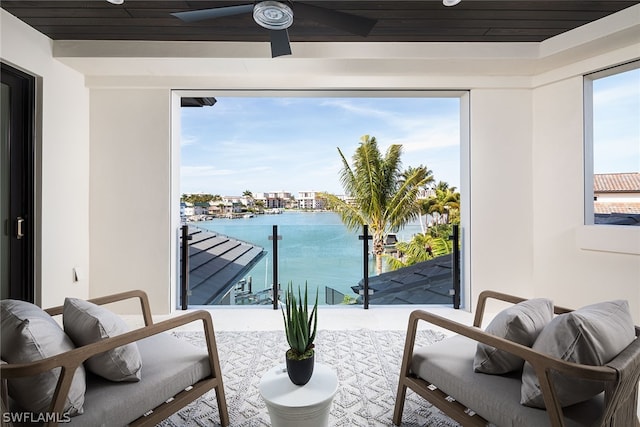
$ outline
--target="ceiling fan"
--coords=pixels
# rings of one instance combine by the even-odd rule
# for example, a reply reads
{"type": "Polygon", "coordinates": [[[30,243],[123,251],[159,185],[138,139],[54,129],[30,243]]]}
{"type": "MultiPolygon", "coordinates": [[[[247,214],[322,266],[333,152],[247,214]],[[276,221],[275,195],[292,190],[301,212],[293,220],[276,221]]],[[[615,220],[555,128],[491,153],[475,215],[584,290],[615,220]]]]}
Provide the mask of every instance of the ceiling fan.
{"type": "Polygon", "coordinates": [[[287,29],[293,24],[294,15],[293,8],[302,17],[310,19],[322,24],[358,35],[366,37],[375,25],[377,20],[312,5],[301,2],[295,2],[295,8],[292,1],[257,1],[252,4],[240,5],[172,13],[172,15],[186,22],[193,22],[242,14],[252,12],[254,20],[257,24],[269,30],[270,36],[272,57],[276,57],[291,54],[288,31],[287,29]]]}

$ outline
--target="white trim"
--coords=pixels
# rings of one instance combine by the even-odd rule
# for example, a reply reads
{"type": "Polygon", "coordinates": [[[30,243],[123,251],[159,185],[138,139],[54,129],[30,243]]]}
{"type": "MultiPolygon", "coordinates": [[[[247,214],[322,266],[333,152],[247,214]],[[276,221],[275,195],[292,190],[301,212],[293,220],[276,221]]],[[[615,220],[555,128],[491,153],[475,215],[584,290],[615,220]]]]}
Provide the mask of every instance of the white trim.
{"type": "Polygon", "coordinates": [[[170,302],[169,307],[171,312],[175,311],[179,303],[179,279],[180,271],[179,264],[180,260],[179,241],[181,235],[180,228],[180,165],[181,161],[180,152],[181,116],[180,112],[181,104],[181,96],[179,92],[173,91],[171,95],[171,178],[170,220],[171,228],[169,231],[169,238],[172,243],[170,246],[170,283],[171,291],[169,292],[170,298],[170,302]]]}
{"type": "Polygon", "coordinates": [[[583,118],[584,140],[583,151],[584,149],[584,165],[583,169],[584,177],[584,224],[588,226],[595,224],[594,192],[594,125],[593,85],[595,80],[626,72],[631,70],[640,69],[640,61],[636,60],[588,74],[583,77],[583,118]]]}
{"type": "Polygon", "coordinates": [[[576,228],[576,244],[579,249],[591,251],[633,255],[640,256],[640,227],[609,225],[587,225],[576,228]]]}
{"type": "Polygon", "coordinates": [[[594,225],[594,189],[593,178],[594,174],[593,125],[593,79],[589,77],[585,76],[583,82],[583,126],[584,138],[583,147],[584,153],[583,157],[584,163],[583,171],[584,185],[584,225],[594,225]]]}
{"type": "Polygon", "coordinates": [[[470,92],[466,91],[460,95],[460,174],[461,218],[460,238],[462,243],[461,248],[461,306],[470,311],[472,307],[472,301],[478,299],[472,294],[471,287],[471,231],[471,193],[472,189],[471,178],[471,174],[470,119],[471,115],[470,106],[470,92]]]}
{"type": "MultiPolygon", "coordinates": [[[[180,97],[344,97],[417,98],[415,97],[436,98],[456,97],[460,99],[460,190],[462,203],[460,233],[462,243],[461,288],[461,307],[467,311],[471,311],[471,286],[470,269],[471,263],[470,244],[470,220],[471,216],[470,197],[471,178],[470,169],[470,90],[409,90],[385,89],[309,90],[286,89],[268,90],[240,90],[226,89],[180,90],[172,90],[172,135],[171,139],[172,149],[172,183],[171,210],[172,226],[176,216],[179,225],[179,183],[180,173],[175,171],[180,169],[180,97]]],[[[177,250],[179,243],[177,236],[173,236],[172,255],[174,262],[171,267],[172,303],[171,307],[172,311],[176,310],[179,276],[179,254],[177,250]]]]}

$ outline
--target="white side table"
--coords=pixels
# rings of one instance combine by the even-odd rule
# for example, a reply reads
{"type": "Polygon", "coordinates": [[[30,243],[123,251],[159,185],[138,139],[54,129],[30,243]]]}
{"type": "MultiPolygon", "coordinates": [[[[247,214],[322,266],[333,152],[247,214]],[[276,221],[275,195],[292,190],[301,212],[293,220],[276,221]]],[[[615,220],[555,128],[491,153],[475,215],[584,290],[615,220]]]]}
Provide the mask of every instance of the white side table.
{"type": "Polygon", "coordinates": [[[276,366],[269,370],[262,378],[259,385],[259,391],[266,404],[273,427],[323,427],[328,425],[329,412],[334,395],[337,391],[338,381],[335,371],[326,365],[315,363],[313,374],[309,382],[303,386],[297,386],[290,381],[284,364],[276,366]]]}

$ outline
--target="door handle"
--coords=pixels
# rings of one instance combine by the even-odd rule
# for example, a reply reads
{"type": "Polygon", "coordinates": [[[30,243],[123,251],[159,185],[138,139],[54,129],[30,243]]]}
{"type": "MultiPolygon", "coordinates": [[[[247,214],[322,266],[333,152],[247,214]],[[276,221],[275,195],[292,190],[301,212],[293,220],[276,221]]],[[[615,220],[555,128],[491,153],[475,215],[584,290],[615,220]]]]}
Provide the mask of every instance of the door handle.
{"type": "Polygon", "coordinates": [[[18,239],[20,239],[24,237],[24,233],[23,229],[24,223],[24,218],[20,217],[17,218],[16,237],[18,239]]]}

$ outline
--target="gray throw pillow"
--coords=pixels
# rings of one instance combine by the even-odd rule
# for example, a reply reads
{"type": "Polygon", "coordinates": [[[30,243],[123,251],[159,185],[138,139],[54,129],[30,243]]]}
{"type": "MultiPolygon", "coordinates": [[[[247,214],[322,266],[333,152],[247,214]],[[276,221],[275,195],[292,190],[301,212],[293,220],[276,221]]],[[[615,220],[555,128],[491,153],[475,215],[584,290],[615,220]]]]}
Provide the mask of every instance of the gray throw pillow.
{"type": "MultiPolygon", "coordinates": [[[[599,366],[605,365],[629,345],[635,338],[635,329],[627,301],[617,300],[590,305],[566,314],[559,315],[550,322],[541,333],[533,346],[534,350],[576,363],[599,366]]],[[[604,387],[602,382],[573,378],[552,372],[551,379],[561,406],[563,407],[587,400],[603,391],[604,387]]],[[[527,406],[545,408],[540,384],[533,368],[529,363],[525,363],[522,376],[521,403],[527,406]]]]}
{"type": "MultiPolygon", "coordinates": [[[[486,326],[486,332],[529,347],[532,346],[541,331],[553,319],[553,301],[543,298],[537,298],[521,302],[502,311],[486,326]]],[[[510,353],[482,343],[478,343],[474,360],[474,371],[490,374],[503,374],[522,369],[525,360],[510,353]]]]}
{"type": "MultiPolygon", "coordinates": [[[[65,298],[63,310],[63,319],[64,329],[77,346],[84,346],[111,337],[116,336],[129,331],[127,324],[117,315],[105,308],[84,300],[71,298],[65,298]]],[[[86,362],[87,369],[95,374],[112,381],[139,381],[141,377],[141,358],[136,343],[131,343],[88,358],[86,362]]]]}
{"type": "MultiPolygon", "coordinates": [[[[55,320],[39,307],[28,302],[8,299],[0,301],[1,335],[1,359],[11,364],[28,363],[37,361],[69,351],[75,348],[72,342],[55,320]]],[[[35,376],[8,380],[8,394],[22,409],[36,413],[47,412],[59,378],[61,368],[57,368],[50,371],[39,374],[35,376]]],[[[75,372],[67,399],[64,406],[64,412],[69,415],[82,414],[86,387],[85,368],[81,365],[75,372]]]]}

